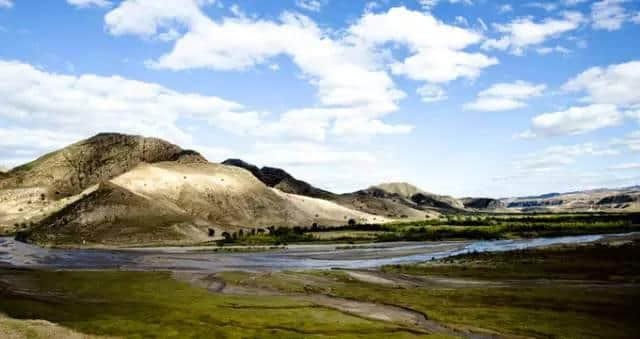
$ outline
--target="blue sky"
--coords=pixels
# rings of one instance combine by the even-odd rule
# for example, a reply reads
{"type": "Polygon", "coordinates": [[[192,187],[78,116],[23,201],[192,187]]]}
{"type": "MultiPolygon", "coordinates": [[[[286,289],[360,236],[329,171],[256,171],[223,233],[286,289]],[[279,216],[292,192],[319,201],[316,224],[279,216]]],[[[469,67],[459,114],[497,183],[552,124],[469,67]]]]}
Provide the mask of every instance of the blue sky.
{"type": "Polygon", "coordinates": [[[182,0],[166,1],[140,0],[0,0],[0,165],[9,168],[97,132],[110,131],[160,137],[201,152],[213,162],[236,156],[260,165],[279,166],[323,188],[345,193],[384,181],[408,181],[432,192],[462,196],[505,196],[640,184],[640,3],[636,0],[572,0],[550,1],[431,0],[379,1],[301,0],[281,1],[182,0]]]}

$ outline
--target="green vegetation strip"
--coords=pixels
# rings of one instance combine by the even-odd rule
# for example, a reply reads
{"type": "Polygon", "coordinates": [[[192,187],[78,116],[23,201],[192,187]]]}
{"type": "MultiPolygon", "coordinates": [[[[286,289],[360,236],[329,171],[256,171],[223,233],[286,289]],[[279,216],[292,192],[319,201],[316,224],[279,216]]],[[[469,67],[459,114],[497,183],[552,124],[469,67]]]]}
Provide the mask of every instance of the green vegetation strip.
{"type": "Polygon", "coordinates": [[[224,238],[216,243],[220,245],[230,244],[241,245],[285,245],[291,243],[354,242],[428,241],[455,239],[495,239],[549,237],[559,236],[640,232],[640,213],[585,213],[581,214],[536,214],[506,215],[497,214],[489,215],[451,215],[438,219],[410,222],[383,224],[357,224],[353,223],[340,227],[326,227],[315,225],[311,227],[278,228],[272,227],[245,232],[223,233],[224,238]]]}

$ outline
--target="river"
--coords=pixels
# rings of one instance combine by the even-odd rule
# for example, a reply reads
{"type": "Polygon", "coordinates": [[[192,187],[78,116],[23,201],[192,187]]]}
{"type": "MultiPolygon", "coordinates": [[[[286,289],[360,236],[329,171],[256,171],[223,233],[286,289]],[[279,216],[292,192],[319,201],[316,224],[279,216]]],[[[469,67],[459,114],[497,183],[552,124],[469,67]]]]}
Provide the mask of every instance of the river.
{"type": "Polygon", "coordinates": [[[216,252],[211,248],[194,247],[188,248],[155,248],[114,250],[92,249],[61,249],[43,248],[20,242],[8,237],[0,237],[0,266],[46,269],[104,269],[194,271],[214,272],[225,271],[269,271],[340,268],[356,269],[376,267],[384,265],[413,263],[442,258],[470,252],[501,251],[539,247],[560,244],[569,244],[595,242],[605,237],[623,237],[629,234],[589,235],[509,240],[463,241],[377,243],[350,246],[340,245],[291,245],[286,249],[257,252],[216,252]]]}

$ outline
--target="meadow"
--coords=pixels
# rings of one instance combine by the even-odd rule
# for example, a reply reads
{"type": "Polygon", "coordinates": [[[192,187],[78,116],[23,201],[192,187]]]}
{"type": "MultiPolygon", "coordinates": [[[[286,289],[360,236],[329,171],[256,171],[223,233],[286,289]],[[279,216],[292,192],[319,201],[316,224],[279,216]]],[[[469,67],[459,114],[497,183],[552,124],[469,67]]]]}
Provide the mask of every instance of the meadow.
{"type": "Polygon", "coordinates": [[[472,253],[418,264],[386,266],[377,270],[361,271],[334,270],[256,273],[246,272],[225,272],[209,276],[227,287],[213,291],[177,280],[168,272],[73,271],[38,271],[7,269],[0,270],[0,312],[14,319],[44,319],[85,334],[134,338],[160,337],[283,338],[331,337],[354,338],[467,337],[471,335],[490,335],[544,338],[632,338],[639,332],[640,278],[640,240],[626,239],[586,245],[568,245],[499,253],[472,253]],[[383,321],[314,301],[320,298],[352,301],[416,312],[445,331],[390,320],[383,321]]]}

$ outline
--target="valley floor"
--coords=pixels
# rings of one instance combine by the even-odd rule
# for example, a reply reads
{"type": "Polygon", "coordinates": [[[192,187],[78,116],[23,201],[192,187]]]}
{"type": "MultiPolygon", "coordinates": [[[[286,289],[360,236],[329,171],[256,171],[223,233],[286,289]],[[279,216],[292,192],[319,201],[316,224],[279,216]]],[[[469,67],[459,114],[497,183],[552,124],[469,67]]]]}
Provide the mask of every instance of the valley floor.
{"type": "Polygon", "coordinates": [[[44,271],[12,269],[0,270],[0,312],[12,318],[0,318],[0,337],[48,337],[37,330],[37,326],[55,326],[58,333],[121,337],[343,337],[399,337],[503,337],[630,338],[639,333],[640,294],[640,241],[637,234],[623,238],[605,238],[599,242],[585,245],[565,245],[498,253],[474,253],[417,264],[385,266],[375,270],[323,270],[271,272],[267,273],[227,272],[211,274],[199,272],[44,271]]]}

